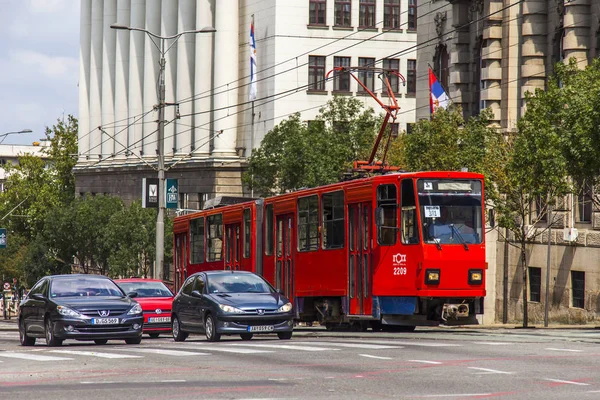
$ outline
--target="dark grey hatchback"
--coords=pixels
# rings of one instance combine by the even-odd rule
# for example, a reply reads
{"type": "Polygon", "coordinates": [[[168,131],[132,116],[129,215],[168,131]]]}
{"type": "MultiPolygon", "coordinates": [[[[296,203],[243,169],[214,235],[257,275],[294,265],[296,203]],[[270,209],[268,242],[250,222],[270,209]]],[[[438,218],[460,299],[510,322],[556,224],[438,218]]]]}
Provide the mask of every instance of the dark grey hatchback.
{"type": "Polygon", "coordinates": [[[37,338],[45,338],[48,346],[60,346],[65,339],[93,340],[98,344],[104,344],[110,339],[120,339],[129,344],[140,344],[142,336],[143,312],[139,303],[124,294],[122,290],[108,277],[96,275],[74,274],[66,275],[47,276],[39,280],[32,288],[26,299],[20,305],[19,325],[20,343],[24,346],[33,346],[37,338]]]}
{"type": "Polygon", "coordinates": [[[261,277],[251,272],[239,271],[225,271],[221,270],[196,273],[187,278],[173,302],[172,313],[172,330],[175,341],[184,341],[190,333],[205,333],[208,341],[219,341],[222,335],[240,335],[243,340],[250,340],[254,334],[276,333],[280,339],[291,339],[293,332],[293,308],[290,301],[261,277]]]}

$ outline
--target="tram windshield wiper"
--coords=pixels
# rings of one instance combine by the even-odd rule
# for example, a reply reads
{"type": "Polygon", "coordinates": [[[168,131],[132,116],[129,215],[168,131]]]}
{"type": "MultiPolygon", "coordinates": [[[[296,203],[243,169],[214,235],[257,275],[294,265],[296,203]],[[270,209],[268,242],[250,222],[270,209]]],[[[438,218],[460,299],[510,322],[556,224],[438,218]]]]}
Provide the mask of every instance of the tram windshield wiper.
{"type": "Polygon", "coordinates": [[[428,227],[429,225],[428,223],[424,223],[424,232],[426,232],[428,237],[428,238],[432,239],[438,249],[438,250],[442,250],[442,248],[440,244],[440,239],[436,237],[433,233],[429,231],[428,227]]]}
{"type": "Polygon", "coordinates": [[[466,251],[470,250],[469,249],[468,246],[465,241],[460,232],[458,229],[454,224],[450,224],[451,230],[451,231],[456,233],[456,235],[459,239],[466,251]]]}

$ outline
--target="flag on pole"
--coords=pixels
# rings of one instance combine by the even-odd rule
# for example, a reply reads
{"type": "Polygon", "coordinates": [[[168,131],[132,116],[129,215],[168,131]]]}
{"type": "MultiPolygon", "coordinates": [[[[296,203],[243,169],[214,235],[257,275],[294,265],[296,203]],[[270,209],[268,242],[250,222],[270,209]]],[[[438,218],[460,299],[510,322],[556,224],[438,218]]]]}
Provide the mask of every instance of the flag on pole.
{"type": "Polygon", "coordinates": [[[257,91],[256,70],[256,64],[257,66],[256,57],[256,48],[254,32],[254,17],[252,16],[251,24],[250,29],[250,83],[249,100],[253,102],[256,98],[257,91]]]}
{"type": "Polygon", "coordinates": [[[429,68],[429,75],[430,97],[430,113],[433,114],[438,108],[442,108],[446,109],[451,101],[430,66],[429,68]]]}

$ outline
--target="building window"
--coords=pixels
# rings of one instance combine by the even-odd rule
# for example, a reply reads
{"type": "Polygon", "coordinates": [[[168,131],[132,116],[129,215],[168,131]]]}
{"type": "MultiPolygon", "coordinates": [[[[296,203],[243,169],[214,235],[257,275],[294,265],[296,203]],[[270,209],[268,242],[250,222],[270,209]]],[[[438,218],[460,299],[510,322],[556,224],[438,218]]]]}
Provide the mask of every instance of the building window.
{"type": "Polygon", "coordinates": [[[417,30],[417,0],[409,0],[408,11],[408,30],[413,31],[417,30]]]}
{"type": "Polygon", "coordinates": [[[399,93],[399,77],[396,75],[399,71],[399,59],[383,59],[383,69],[390,71],[395,71],[396,73],[392,73],[388,74],[388,79],[391,88],[394,93],[399,93]]]}
{"type": "Polygon", "coordinates": [[[412,60],[411,59],[407,60],[407,95],[411,96],[415,96],[416,92],[416,60],[412,60]]]}
{"type": "Polygon", "coordinates": [[[298,251],[309,251],[318,249],[318,229],[319,225],[318,202],[318,195],[314,195],[298,199],[298,251]]]}
{"type": "Polygon", "coordinates": [[[534,202],[534,206],[535,208],[534,212],[532,216],[533,218],[532,223],[541,222],[546,222],[547,220],[547,204],[545,200],[540,196],[537,196],[534,202]]]}
{"type": "Polygon", "coordinates": [[[204,216],[196,219],[192,219],[190,222],[190,229],[191,255],[191,263],[193,264],[204,263],[204,216]]]}
{"type": "Polygon", "coordinates": [[[449,57],[446,45],[437,45],[434,57],[434,62],[433,69],[436,76],[440,82],[445,91],[449,95],[447,90],[448,86],[449,68],[449,57]]]}
{"type": "Polygon", "coordinates": [[[390,134],[392,138],[397,138],[399,133],[399,123],[389,123],[390,130],[390,134]]]}
{"type": "Polygon", "coordinates": [[[397,240],[397,208],[397,187],[393,184],[389,184],[387,185],[380,185],[377,189],[377,207],[383,215],[383,226],[380,227],[378,231],[378,243],[381,245],[394,245],[397,240]]]}
{"type": "Polygon", "coordinates": [[[335,26],[342,27],[351,27],[351,0],[335,0],[335,26]]]}
{"type": "Polygon", "coordinates": [[[383,20],[384,24],[384,28],[389,29],[398,29],[400,26],[400,0],[384,0],[384,18],[383,20]]]}
{"type": "MultiPolygon", "coordinates": [[[[350,92],[350,76],[348,71],[334,71],[334,91],[343,92],[350,92]]],[[[334,67],[350,67],[350,57],[334,57],[334,67]]]]}
{"type": "Polygon", "coordinates": [[[325,25],[326,21],[326,0],[309,0],[309,25],[325,25]]]}
{"type": "Polygon", "coordinates": [[[182,209],[188,209],[189,207],[189,194],[187,193],[179,193],[179,208],[182,209]]]}
{"type": "Polygon", "coordinates": [[[572,295],[572,306],[576,308],[585,308],[585,271],[571,271],[572,295]]]}
{"type": "Polygon", "coordinates": [[[331,193],[322,194],[322,210],[323,238],[322,245],[324,249],[344,248],[345,235],[344,232],[345,228],[344,211],[344,192],[342,191],[331,193]]]}
{"type": "Polygon", "coordinates": [[[216,214],[218,215],[207,216],[207,234],[208,256],[208,261],[222,261],[223,228],[222,221],[222,214],[216,214]]]}
{"type": "Polygon", "coordinates": [[[204,193],[198,193],[198,209],[201,210],[203,209],[204,205],[208,199],[208,194],[204,193]]]}
{"type": "Polygon", "coordinates": [[[592,188],[590,184],[586,182],[581,186],[581,190],[578,196],[578,221],[581,222],[587,223],[591,222],[592,218],[592,206],[593,202],[592,197],[592,188]]]}
{"type": "Polygon", "coordinates": [[[530,294],[529,299],[532,302],[540,302],[541,296],[541,268],[533,267],[529,267],[529,290],[530,294]]]}
{"type": "Polygon", "coordinates": [[[376,28],[375,13],[375,0],[360,0],[359,9],[359,28],[376,28]]]}
{"type": "Polygon", "coordinates": [[[407,123],[406,130],[406,134],[412,134],[414,129],[415,124],[413,123],[407,123]]]}
{"type": "MultiPolygon", "coordinates": [[[[374,74],[372,68],[375,64],[375,58],[359,58],[359,67],[366,68],[358,71],[358,77],[361,83],[366,86],[367,90],[374,91],[374,74]]],[[[367,92],[363,87],[359,85],[358,91],[361,92],[367,92]]]]}
{"type": "Polygon", "coordinates": [[[308,90],[317,91],[325,91],[325,56],[309,56],[309,86],[308,90]]]}

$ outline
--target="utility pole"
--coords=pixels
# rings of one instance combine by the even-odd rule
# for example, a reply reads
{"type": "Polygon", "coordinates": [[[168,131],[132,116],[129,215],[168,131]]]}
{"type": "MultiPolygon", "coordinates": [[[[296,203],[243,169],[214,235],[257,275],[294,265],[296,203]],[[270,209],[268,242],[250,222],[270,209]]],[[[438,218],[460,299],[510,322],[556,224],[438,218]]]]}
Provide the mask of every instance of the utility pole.
{"type": "Polygon", "coordinates": [[[549,294],[551,267],[550,257],[551,255],[551,244],[552,212],[552,207],[549,201],[547,206],[548,210],[547,218],[548,222],[548,229],[547,258],[546,280],[545,295],[544,325],[547,328],[549,324],[549,294]]]}

